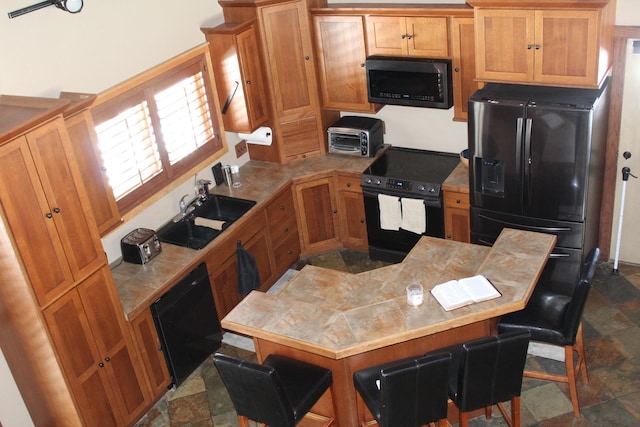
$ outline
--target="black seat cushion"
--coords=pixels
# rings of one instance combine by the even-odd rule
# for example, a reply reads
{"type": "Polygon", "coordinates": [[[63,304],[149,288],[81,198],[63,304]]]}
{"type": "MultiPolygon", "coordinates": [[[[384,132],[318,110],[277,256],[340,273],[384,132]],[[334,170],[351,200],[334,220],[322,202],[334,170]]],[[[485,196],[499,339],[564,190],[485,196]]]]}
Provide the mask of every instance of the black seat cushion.
{"type": "Polygon", "coordinates": [[[452,356],[448,353],[440,353],[423,356],[406,358],[375,366],[355,372],[353,378],[355,387],[362,397],[365,403],[378,422],[381,427],[415,427],[446,418],[447,414],[447,379],[452,356]]]}

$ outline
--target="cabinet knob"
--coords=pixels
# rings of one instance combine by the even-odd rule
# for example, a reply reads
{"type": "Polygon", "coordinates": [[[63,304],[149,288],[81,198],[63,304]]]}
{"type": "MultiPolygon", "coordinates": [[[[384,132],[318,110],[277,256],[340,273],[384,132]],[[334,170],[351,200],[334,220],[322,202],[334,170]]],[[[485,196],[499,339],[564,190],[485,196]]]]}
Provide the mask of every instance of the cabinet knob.
{"type": "Polygon", "coordinates": [[[541,45],[537,44],[535,46],[536,51],[537,49],[538,51],[541,47],[541,45]]]}
{"type": "Polygon", "coordinates": [[[60,213],[60,209],[56,207],[56,208],[53,209],[53,212],[56,213],[60,213]]]}
{"type": "Polygon", "coordinates": [[[459,72],[460,70],[460,68],[459,67],[455,67],[454,70],[455,72],[459,72]]]}
{"type": "Polygon", "coordinates": [[[306,61],[310,60],[310,56],[308,55],[307,55],[305,56],[305,60],[308,60],[306,61]]]}
{"type": "Polygon", "coordinates": [[[246,83],[247,85],[251,85],[251,80],[247,80],[246,83]]]}
{"type": "Polygon", "coordinates": [[[280,205],[279,208],[282,212],[283,211],[285,210],[285,206],[284,205],[280,205]]]}
{"type": "Polygon", "coordinates": [[[101,362],[97,365],[102,368],[104,367],[104,363],[101,362]]]}
{"type": "Polygon", "coordinates": [[[157,351],[163,351],[163,350],[162,346],[158,346],[157,349],[157,351]]]}
{"type": "Polygon", "coordinates": [[[449,239],[453,238],[452,237],[452,235],[451,234],[447,234],[446,238],[449,239]]]}
{"type": "Polygon", "coordinates": [[[407,38],[407,35],[406,34],[402,34],[401,36],[401,39],[405,40],[403,39],[407,38]]]}
{"type": "Polygon", "coordinates": [[[105,357],[105,359],[103,359],[107,362],[110,362],[110,358],[109,357],[105,357]]]}
{"type": "Polygon", "coordinates": [[[334,209],[333,212],[335,215],[337,213],[337,209],[334,209]]]}
{"type": "Polygon", "coordinates": [[[362,224],[364,224],[366,222],[365,219],[361,219],[360,222],[362,224]]]}
{"type": "Polygon", "coordinates": [[[459,200],[458,198],[456,201],[457,204],[460,204],[461,202],[460,198],[459,200]]]}
{"type": "Polygon", "coordinates": [[[292,250],[288,250],[287,253],[289,255],[290,255],[294,252],[292,250]]]}
{"type": "Polygon", "coordinates": [[[108,169],[104,166],[101,166],[100,169],[104,172],[108,171],[106,170],[108,169]]]}
{"type": "Polygon", "coordinates": [[[365,63],[361,63],[360,65],[363,69],[364,68],[366,64],[365,63]]]}
{"type": "Polygon", "coordinates": [[[51,219],[53,216],[51,212],[48,212],[44,215],[48,218],[51,219]]]}
{"type": "Polygon", "coordinates": [[[284,230],[285,233],[289,231],[289,228],[287,227],[285,227],[284,230]]]}
{"type": "Polygon", "coordinates": [[[412,35],[407,35],[407,39],[410,40],[412,39],[412,35]]]}
{"type": "Polygon", "coordinates": [[[353,185],[351,183],[347,183],[347,187],[351,188],[350,187],[353,185]]]}

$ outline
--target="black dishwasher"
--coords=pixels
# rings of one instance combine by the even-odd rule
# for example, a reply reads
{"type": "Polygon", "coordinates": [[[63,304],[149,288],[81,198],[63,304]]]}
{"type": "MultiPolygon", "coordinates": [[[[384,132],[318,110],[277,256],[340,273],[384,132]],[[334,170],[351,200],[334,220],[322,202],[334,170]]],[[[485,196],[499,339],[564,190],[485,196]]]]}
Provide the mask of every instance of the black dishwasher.
{"type": "Polygon", "coordinates": [[[220,347],[222,338],[222,333],[214,302],[206,265],[202,263],[185,277],[170,290],[151,305],[152,314],[172,378],[173,384],[179,385],[208,357],[220,347]]]}

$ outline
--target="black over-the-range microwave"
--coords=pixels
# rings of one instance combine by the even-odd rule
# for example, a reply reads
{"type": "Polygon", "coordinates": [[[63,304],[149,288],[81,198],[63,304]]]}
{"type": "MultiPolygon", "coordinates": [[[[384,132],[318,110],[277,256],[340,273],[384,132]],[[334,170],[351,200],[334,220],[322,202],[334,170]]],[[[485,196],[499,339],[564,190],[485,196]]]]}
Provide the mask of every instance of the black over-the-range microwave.
{"type": "Polygon", "coordinates": [[[453,104],[451,59],[436,59],[401,57],[371,56],[366,59],[366,70],[368,89],[368,100],[372,103],[391,104],[409,106],[449,109],[453,104]]]}

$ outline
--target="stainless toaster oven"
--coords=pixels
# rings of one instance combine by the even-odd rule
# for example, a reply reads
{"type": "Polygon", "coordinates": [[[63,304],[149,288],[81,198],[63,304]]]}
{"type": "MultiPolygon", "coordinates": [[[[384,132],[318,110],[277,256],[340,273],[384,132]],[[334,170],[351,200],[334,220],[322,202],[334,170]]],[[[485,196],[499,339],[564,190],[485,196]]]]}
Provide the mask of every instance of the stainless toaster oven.
{"type": "Polygon", "coordinates": [[[160,241],[154,230],[143,228],[136,228],[121,239],[121,249],[123,261],[138,264],[145,264],[159,254],[162,250],[160,241]]]}
{"type": "Polygon", "coordinates": [[[374,157],[379,148],[383,147],[383,122],[379,119],[356,116],[344,116],[328,128],[328,149],[329,153],[345,154],[364,157],[374,157]]]}

